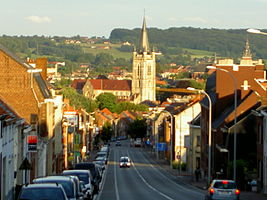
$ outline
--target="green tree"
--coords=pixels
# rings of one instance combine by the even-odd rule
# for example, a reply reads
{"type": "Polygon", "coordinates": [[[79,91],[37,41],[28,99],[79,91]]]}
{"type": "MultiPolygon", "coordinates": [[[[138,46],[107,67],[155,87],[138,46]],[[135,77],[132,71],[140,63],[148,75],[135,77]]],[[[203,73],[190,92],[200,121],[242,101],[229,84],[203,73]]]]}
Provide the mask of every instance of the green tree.
{"type": "Polygon", "coordinates": [[[137,119],[135,120],[131,123],[129,124],[128,133],[132,138],[142,138],[146,136],[147,131],[147,127],[146,120],[144,119],[137,119]]]}
{"type": "Polygon", "coordinates": [[[64,88],[63,87],[62,92],[64,97],[69,99],[70,100],[70,104],[77,109],[83,108],[84,109],[88,112],[93,112],[97,107],[97,103],[94,101],[90,99],[89,99],[82,95],[77,93],[75,89],[68,87],[64,88]]]}
{"type": "Polygon", "coordinates": [[[113,132],[112,130],[112,126],[110,122],[106,122],[103,126],[102,132],[101,135],[101,140],[105,142],[108,142],[111,138],[113,132]]]}
{"type": "Polygon", "coordinates": [[[117,97],[111,93],[103,93],[99,95],[96,97],[96,101],[97,99],[99,109],[101,109],[101,110],[105,108],[108,108],[111,112],[115,112],[115,109],[117,101],[117,97]]]}

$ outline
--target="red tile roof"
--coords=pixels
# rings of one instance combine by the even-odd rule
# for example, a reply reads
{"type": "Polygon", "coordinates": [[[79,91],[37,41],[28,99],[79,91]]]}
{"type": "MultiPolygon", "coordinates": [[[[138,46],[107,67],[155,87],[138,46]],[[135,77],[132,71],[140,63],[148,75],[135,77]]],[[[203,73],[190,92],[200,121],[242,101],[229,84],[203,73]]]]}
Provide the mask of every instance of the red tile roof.
{"type": "Polygon", "coordinates": [[[131,80],[118,80],[100,79],[91,79],[88,81],[90,81],[92,85],[94,90],[120,90],[131,91],[131,80]]]}
{"type": "Polygon", "coordinates": [[[71,87],[77,90],[82,90],[87,80],[83,79],[77,79],[73,81],[71,85],[71,87]]]}

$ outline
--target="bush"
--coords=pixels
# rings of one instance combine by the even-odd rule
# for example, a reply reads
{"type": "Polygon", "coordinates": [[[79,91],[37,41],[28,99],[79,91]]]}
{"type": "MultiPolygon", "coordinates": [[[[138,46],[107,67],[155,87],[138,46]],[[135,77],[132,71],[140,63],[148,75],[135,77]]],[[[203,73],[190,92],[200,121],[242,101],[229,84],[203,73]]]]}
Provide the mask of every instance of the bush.
{"type": "MultiPolygon", "coordinates": [[[[180,169],[180,163],[179,162],[175,160],[175,161],[172,162],[173,169],[180,169]]],[[[186,171],[186,163],[181,163],[181,169],[182,171],[186,171]]]]}

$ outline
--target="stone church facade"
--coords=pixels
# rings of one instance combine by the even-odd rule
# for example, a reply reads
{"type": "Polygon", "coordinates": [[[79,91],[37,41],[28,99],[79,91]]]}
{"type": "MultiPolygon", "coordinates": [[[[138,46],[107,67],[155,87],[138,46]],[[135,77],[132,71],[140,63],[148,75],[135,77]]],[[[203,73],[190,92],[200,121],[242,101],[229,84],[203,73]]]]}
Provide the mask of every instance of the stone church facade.
{"type": "Polygon", "coordinates": [[[147,100],[154,101],[156,100],[156,62],[155,60],[156,54],[155,52],[150,50],[147,31],[146,26],[146,22],[144,18],[141,34],[139,49],[134,51],[133,54],[133,68],[132,87],[132,91],[133,99],[134,103],[140,103],[147,100]]]}
{"type": "Polygon", "coordinates": [[[134,103],[138,104],[144,101],[156,101],[156,53],[150,49],[149,44],[145,18],[144,18],[141,32],[140,43],[138,49],[133,51],[133,63],[132,80],[116,80],[100,79],[96,79],[80,80],[80,83],[78,83],[72,84],[72,88],[73,87],[85,96],[89,98],[95,99],[98,95],[102,93],[107,92],[111,93],[118,97],[118,100],[125,101],[130,101],[134,103]],[[77,88],[79,84],[82,84],[82,88],[77,88]]]}

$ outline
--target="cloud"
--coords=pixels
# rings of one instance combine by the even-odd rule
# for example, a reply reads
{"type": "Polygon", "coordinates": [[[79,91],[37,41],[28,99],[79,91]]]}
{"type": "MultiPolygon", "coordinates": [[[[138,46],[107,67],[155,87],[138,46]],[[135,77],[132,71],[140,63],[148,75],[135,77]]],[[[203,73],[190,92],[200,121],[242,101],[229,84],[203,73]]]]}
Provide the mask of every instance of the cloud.
{"type": "Polygon", "coordinates": [[[205,23],[209,22],[205,19],[200,17],[190,17],[186,18],[183,18],[183,21],[192,22],[205,23]]]}
{"type": "Polygon", "coordinates": [[[45,17],[35,16],[30,16],[26,17],[26,19],[32,22],[37,23],[47,23],[51,22],[51,19],[49,17],[43,16],[45,17]]]}

